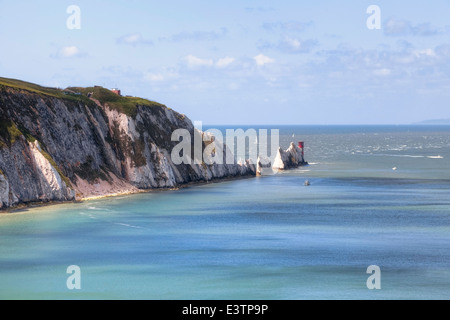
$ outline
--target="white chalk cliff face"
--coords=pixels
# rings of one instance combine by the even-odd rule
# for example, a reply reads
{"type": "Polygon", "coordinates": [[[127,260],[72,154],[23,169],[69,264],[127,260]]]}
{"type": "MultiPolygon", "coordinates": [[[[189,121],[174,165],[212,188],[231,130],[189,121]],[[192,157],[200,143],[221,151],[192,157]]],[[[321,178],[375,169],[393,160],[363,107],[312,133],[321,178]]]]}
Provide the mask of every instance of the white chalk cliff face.
{"type": "Polygon", "coordinates": [[[64,182],[58,171],[44,155],[38,141],[33,142],[21,141],[22,145],[21,154],[17,154],[14,149],[4,152],[0,152],[0,160],[15,167],[16,171],[19,175],[12,181],[8,177],[8,172],[12,171],[7,169],[3,166],[6,170],[0,172],[0,208],[8,207],[21,202],[25,203],[37,201],[62,201],[75,198],[75,192],[72,187],[64,182]],[[16,192],[15,187],[18,181],[22,187],[21,192],[16,192]],[[33,173],[27,176],[29,170],[33,173]]]}
{"type": "Polygon", "coordinates": [[[6,208],[21,203],[56,201],[69,201],[82,198],[132,192],[136,192],[140,189],[171,188],[191,182],[211,181],[215,179],[254,175],[256,170],[255,166],[247,162],[241,164],[221,165],[216,164],[208,165],[203,162],[177,165],[172,162],[171,155],[172,149],[178,142],[171,142],[172,132],[177,129],[187,129],[193,136],[195,131],[190,119],[162,105],[146,106],[136,105],[133,114],[126,114],[96,100],[57,98],[47,95],[0,85],[0,208],[6,208]]]}
{"type": "Polygon", "coordinates": [[[56,168],[49,162],[42,153],[42,150],[37,140],[33,143],[29,142],[29,147],[33,167],[36,168],[36,172],[38,173],[39,179],[38,183],[41,187],[42,193],[38,195],[40,199],[57,200],[62,200],[68,197],[69,198],[74,196],[74,191],[70,189],[70,187],[65,184],[62,179],[56,168]]]}

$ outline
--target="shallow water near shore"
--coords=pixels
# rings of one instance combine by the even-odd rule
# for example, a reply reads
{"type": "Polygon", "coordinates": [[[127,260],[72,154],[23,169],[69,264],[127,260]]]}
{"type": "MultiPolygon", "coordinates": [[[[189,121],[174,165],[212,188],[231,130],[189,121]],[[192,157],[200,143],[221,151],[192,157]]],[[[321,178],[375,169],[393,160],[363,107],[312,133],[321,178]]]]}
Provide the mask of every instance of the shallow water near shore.
{"type": "Polygon", "coordinates": [[[272,176],[194,186],[173,191],[132,195],[31,209],[0,216],[0,299],[449,299],[450,292],[450,127],[319,127],[281,127],[281,144],[286,148],[292,139],[306,141],[306,158],[312,165],[272,176]],[[82,290],[69,291],[66,286],[67,267],[71,265],[80,265],[82,290]],[[371,265],[378,265],[381,270],[381,290],[368,290],[366,269],[371,265]],[[303,186],[306,179],[311,181],[311,187],[303,186]]]}

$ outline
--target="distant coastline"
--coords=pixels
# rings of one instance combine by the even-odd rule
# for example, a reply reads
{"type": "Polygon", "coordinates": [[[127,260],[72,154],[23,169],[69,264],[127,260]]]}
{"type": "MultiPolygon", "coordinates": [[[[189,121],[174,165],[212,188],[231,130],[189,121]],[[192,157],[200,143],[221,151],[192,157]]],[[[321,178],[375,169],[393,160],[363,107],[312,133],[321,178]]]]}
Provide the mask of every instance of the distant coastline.
{"type": "Polygon", "coordinates": [[[432,120],[427,120],[415,123],[413,124],[416,125],[450,125],[450,119],[434,119],[432,120]]]}

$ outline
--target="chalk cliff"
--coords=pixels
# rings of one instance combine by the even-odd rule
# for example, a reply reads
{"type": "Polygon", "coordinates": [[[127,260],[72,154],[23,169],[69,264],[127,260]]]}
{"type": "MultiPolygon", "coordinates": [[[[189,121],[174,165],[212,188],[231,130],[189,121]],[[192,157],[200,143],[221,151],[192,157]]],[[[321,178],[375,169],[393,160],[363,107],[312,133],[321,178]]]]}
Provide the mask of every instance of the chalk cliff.
{"type": "Polygon", "coordinates": [[[141,189],[170,188],[192,182],[209,181],[222,178],[255,175],[256,167],[249,162],[231,165],[184,164],[174,165],[170,156],[173,148],[178,142],[171,142],[172,132],[176,129],[186,129],[193,135],[198,133],[188,118],[160,104],[139,98],[121,97],[102,87],[84,88],[52,89],[16,80],[0,78],[0,208],[6,208],[21,203],[56,201],[69,201],[82,198],[137,191],[141,189]]]}
{"type": "Polygon", "coordinates": [[[275,170],[286,170],[299,167],[308,163],[304,159],[301,150],[292,142],[287,150],[283,150],[279,148],[272,167],[275,170]]]}

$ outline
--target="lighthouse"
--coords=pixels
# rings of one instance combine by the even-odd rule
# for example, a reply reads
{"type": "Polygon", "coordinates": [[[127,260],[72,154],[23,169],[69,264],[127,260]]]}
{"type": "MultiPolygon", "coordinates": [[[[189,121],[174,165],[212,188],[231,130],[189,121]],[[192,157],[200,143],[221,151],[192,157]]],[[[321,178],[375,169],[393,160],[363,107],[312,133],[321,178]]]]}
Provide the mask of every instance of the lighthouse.
{"type": "Polygon", "coordinates": [[[302,152],[302,162],[304,162],[304,143],[305,142],[302,141],[298,142],[298,146],[300,150],[301,148],[302,152]]]}

